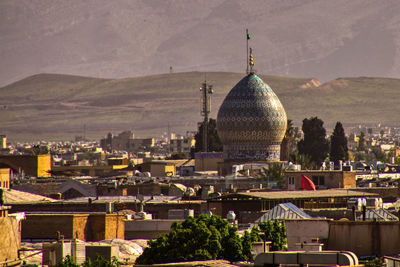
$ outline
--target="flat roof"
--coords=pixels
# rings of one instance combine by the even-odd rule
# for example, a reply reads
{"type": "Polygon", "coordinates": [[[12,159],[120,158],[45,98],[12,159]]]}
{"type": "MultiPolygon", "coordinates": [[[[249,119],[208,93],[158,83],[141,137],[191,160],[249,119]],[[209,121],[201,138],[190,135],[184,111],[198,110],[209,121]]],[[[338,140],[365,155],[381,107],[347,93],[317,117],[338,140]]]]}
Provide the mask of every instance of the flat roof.
{"type": "Polygon", "coordinates": [[[373,197],[378,195],[373,193],[360,192],[344,189],[327,189],[328,190],[305,191],[307,190],[285,191],[280,191],[258,192],[244,192],[223,196],[216,198],[229,198],[237,196],[257,198],[264,199],[300,199],[302,198],[306,199],[311,198],[318,198],[341,197],[373,197]]]}

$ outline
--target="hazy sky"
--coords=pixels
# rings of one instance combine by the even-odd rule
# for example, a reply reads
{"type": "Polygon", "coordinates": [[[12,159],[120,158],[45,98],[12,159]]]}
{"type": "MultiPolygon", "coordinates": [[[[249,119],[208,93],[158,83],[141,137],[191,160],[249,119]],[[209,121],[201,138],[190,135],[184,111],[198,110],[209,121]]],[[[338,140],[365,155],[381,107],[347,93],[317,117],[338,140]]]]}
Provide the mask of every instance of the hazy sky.
{"type": "Polygon", "coordinates": [[[222,71],[245,72],[246,49],[245,28],[249,29],[251,36],[250,45],[254,48],[255,68],[259,73],[290,76],[315,77],[323,81],[346,76],[379,76],[400,78],[399,44],[400,40],[400,1],[337,0],[333,1],[306,0],[302,1],[282,0],[271,1],[211,0],[142,1],[120,0],[67,1],[63,0],[1,0],[0,5],[0,82],[1,86],[37,73],[60,73],[112,78],[141,76],[169,72],[171,65],[174,72],[198,71],[222,71]]]}

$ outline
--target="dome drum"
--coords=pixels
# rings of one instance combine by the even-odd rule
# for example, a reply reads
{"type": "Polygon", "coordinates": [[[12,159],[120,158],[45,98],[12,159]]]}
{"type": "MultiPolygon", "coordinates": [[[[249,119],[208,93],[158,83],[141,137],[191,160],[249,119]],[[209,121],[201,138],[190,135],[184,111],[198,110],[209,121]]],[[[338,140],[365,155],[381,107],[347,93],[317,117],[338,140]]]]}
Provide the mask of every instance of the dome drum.
{"type": "Polygon", "coordinates": [[[280,144],[263,143],[245,144],[236,144],[229,145],[223,145],[224,156],[224,160],[233,161],[247,161],[251,160],[260,161],[275,161],[280,159],[280,144]]]}

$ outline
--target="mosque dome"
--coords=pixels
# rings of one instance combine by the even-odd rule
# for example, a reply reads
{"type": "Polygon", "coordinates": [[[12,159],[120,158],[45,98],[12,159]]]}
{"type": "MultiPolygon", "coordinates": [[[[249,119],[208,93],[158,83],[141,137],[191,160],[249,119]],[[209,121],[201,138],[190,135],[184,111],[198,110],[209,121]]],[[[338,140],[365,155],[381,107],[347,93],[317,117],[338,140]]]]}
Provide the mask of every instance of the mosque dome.
{"type": "Polygon", "coordinates": [[[282,104],[276,95],[268,85],[259,77],[255,73],[250,73],[235,85],[228,94],[220,107],[217,117],[217,128],[218,134],[223,144],[224,156],[224,160],[233,160],[246,161],[250,160],[263,161],[270,161],[279,160],[280,156],[280,146],[286,130],[287,124],[287,116],[282,104]]]}

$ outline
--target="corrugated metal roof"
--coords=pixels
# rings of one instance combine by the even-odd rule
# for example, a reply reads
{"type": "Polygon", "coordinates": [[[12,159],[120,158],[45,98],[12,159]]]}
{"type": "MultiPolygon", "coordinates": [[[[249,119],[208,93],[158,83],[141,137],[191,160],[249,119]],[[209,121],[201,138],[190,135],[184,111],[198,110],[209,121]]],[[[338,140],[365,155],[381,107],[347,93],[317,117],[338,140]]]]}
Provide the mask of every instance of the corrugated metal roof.
{"type": "MultiPolygon", "coordinates": [[[[399,218],[388,211],[384,209],[372,210],[367,209],[366,212],[366,220],[369,221],[375,221],[373,220],[382,221],[399,221],[399,218]]],[[[362,220],[362,215],[361,215],[357,217],[357,220],[362,220]]]]}
{"type": "Polygon", "coordinates": [[[268,212],[259,218],[256,222],[261,222],[272,221],[278,219],[312,219],[312,217],[300,209],[298,207],[291,203],[281,203],[283,204],[279,204],[272,209],[268,212]]]}

